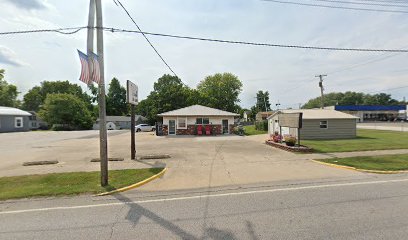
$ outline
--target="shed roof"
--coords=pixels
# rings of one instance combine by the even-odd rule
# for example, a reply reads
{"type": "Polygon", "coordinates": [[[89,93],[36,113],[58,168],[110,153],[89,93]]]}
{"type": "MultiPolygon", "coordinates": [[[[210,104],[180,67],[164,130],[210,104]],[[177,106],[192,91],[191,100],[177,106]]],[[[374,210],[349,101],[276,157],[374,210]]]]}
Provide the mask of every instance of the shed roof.
{"type": "Polygon", "coordinates": [[[0,106],[0,115],[4,115],[21,116],[30,116],[33,114],[30,114],[30,113],[16,108],[0,106]]]}
{"type": "Polygon", "coordinates": [[[303,113],[302,119],[358,119],[358,117],[338,111],[329,109],[292,109],[290,110],[280,110],[269,117],[268,119],[271,118],[279,113],[299,113],[299,112],[303,113]]]}
{"type": "Polygon", "coordinates": [[[187,107],[167,112],[159,114],[157,115],[162,117],[165,116],[239,116],[239,114],[234,113],[221,110],[204,106],[200,105],[194,105],[187,107]]]}

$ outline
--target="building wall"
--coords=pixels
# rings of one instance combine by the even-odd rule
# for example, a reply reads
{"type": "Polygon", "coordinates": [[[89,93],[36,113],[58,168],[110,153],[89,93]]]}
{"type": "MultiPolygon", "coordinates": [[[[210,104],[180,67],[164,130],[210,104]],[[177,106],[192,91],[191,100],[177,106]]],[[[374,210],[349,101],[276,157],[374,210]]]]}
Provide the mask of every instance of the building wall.
{"type": "Polygon", "coordinates": [[[0,133],[3,132],[18,132],[29,131],[30,129],[30,124],[28,116],[21,116],[5,115],[1,115],[0,118],[0,133]],[[16,128],[15,125],[15,118],[17,117],[21,117],[23,121],[22,127],[20,128],[16,128]]]}
{"type": "MultiPolygon", "coordinates": [[[[303,119],[302,126],[300,130],[301,139],[307,140],[308,139],[339,139],[356,138],[356,119],[303,119]],[[320,128],[320,121],[328,121],[328,129],[320,128]]],[[[271,118],[269,124],[269,128],[268,130],[269,134],[273,134],[273,126],[276,130],[280,128],[273,121],[277,119],[271,118]]],[[[296,129],[282,128],[283,134],[291,134],[297,136],[297,132],[296,129]]]]}
{"type": "MultiPolygon", "coordinates": [[[[168,130],[169,120],[176,120],[176,135],[195,135],[196,133],[196,118],[209,118],[209,122],[211,126],[211,133],[212,135],[214,131],[216,135],[218,135],[222,134],[222,120],[228,119],[229,129],[229,133],[233,133],[232,132],[234,124],[234,117],[227,116],[225,117],[221,117],[215,116],[217,117],[199,116],[195,116],[193,117],[163,117],[163,133],[164,135],[168,135],[168,130]],[[187,122],[187,127],[185,128],[178,128],[178,121],[180,118],[185,119],[187,119],[186,124],[187,122]]],[[[205,125],[207,124],[204,124],[203,130],[205,135],[205,125]]]]}

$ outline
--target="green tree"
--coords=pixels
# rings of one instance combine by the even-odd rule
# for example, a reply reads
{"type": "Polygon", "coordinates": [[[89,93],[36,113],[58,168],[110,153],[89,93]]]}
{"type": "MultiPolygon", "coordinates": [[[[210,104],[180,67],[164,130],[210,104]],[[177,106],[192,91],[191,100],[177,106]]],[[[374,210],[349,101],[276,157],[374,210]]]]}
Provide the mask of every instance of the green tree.
{"type": "Polygon", "coordinates": [[[5,70],[4,69],[0,69],[0,106],[15,107],[19,107],[19,102],[17,99],[17,97],[19,93],[16,86],[8,83],[4,79],[5,74],[5,70]]]}
{"type": "Polygon", "coordinates": [[[92,98],[85,92],[82,89],[79,85],[70,83],[69,81],[43,81],[40,86],[36,86],[29,90],[24,96],[23,109],[27,110],[38,111],[45,100],[48,94],[65,93],[74,95],[82,99],[87,105],[87,107],[90,111],[93,107],[91,103],[92,98]]]}
{"type": "Polygon", "coordinates": [[[154,90],[148,95],[146,99],[142,100],[138,105],[136,110],[138,114],[142,115],[148,118],[150,123],[154,123],[157,119],[157,114],[185,107],[190,105],[197,104],[198,99],[195,99],[199,97],[199,92],[193,92],[190,88],[186,87],[178,77],[165,74],[154,83],[154,90]]]}
{"type": "Polygon", "coordinates": [[[199,83],[197,89],[200,94],[202,98],[203,105],[223,110],[232,112],[236,112],[238,104],[240,101],[238,97],[242,90],[242,82],[238,78],[238,77],[230,73],[219,73],[207,77],[199,83]]]}
{"type": "Polygon", "coordinates": [[[120,83],[117,78],[113,78],[110,83],[109,86],[108,93],[106,97],[106,109],[107,115],[116,116],[128,115],[128,105],[126,102],[126,89],[120,85],[120,83]]]}
{"type": "Polygon", "coordinates": [[[271,105],[269,99],[269,92],[267,91],[264,92],[260,90],[257,94],[256,97],[257,101],[256,104],[256,108],[260,110],[261,111],[270,111],[271,109],[271,105]]]}
{"type": "MultiPolygon", "coordinates": [[[[324,97],[325,106],[342,105],[391,105],[398,104],[397,100],[391,98],[391,95],[383,93],[377,94],[372,95],[359,92],[353,92],[349,91],[344,93],[340,93],[336,92],[325,94],[324,97]]],[[[320,96],[309,100],[306,104],[301,107],[307,109],[314,108],[320,108],[320,96]]]]}
{"type": "Polygon", "coordinates": [[[79,130],[89,129],[92,127],[93,119],[91,113],[87,107],[87,103],[82,99],[77,96],[71,94],[61,93],[56,94],[48,94],[40,111],[39,112],[39,116],[46,121],[49,125],[60,124],[64,125],[64,129],[79,130]]]}

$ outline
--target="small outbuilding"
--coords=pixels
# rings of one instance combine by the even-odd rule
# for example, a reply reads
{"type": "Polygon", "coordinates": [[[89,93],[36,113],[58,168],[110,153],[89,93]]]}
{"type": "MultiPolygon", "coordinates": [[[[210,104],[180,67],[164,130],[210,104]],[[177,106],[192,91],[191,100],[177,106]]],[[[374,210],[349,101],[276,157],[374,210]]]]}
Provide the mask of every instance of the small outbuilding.
{"type": "MultiPolygon", "coordinates": [[[[129,116],[106,116],[106,125],[108,130],[131,129],[131,117],[129,116]]],[[[137,125],[143,123],[147,121],[147,118],[144,117],[140,115],[135,115],[135,125],[137,125]]],[[[93,127],[94,130],[99,130],[99,117],[94,124],[93,127]]]]}
{"type": "Polygon", "coordinates": [[[274,113],[268,118],[268,133],[272,134],[281,130],[282,135],[289,134],[298,137],[298,132],[296,128],[280,127],[279,122],[279,117],[287,113],[302,113],[302,126],[300,129],[300,136],[302,140],[311,139],[339,139],[356,138],[356,126],[358,117],[335,110],[323,109],[300,109],[298,110],[281,110],[274,113]]]}
{"type": "Polygon", "coordinates": [[[0,133],[9,132],[19,132],[28,131],[30,130],[29,119],[30,113],[16,108],[0,106],[0,133]]]}
{"type": "Polygon", "coordinates": [[[163,118],[162,125],[162,131],[163,135],[207,135],[209,134],[214,135],[227,134],[232,133],[235,122],[235,118],[237,118],[241,115],[238,114],[204,106],[198,105],[191,106],[171,111],[159,114],[157,115],[163,118]]]}

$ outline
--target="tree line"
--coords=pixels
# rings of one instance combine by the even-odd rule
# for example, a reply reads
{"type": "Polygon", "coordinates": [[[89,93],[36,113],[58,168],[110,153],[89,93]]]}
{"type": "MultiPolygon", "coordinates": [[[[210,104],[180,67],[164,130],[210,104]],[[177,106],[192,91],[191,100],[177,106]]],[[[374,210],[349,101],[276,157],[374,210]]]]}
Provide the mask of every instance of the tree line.
{"type": "MultiPolygon", "coordinates": [[[[5,71],[0,69],[0,106],[16,107],[25,110],[38,112],[39,117],[45,121],[51,126],[56,124],[65,129],[79,130],[84,129],[90,129],[99,115],[97,104],[98,100],[98,90],[96,86],[92,85],[88,86],[89,93],[85,92],[78,84],[74,84],[67,81],[44,81],[30,89],[23,97],[22,101],[17,99],[19,93],[16,86],[8,83],[4,79],[5,71]]],[[[165,74],[153,84],[153,91],[148,95],[146,99],[140,101],[136,109],[136,113],[141,115],[147,117],[149,122],[153,124],[157,120],[157,114],[196,104],[200,104],[206,106],[228,111],[239,113],[240,109],[238,97],[242,90],[242,82],[234,75],[230,73],[218,73],[204,79],[198,84],[196,90],[185,85],[178,77],[165,74]]],[[[126,102],[126,89],[122,86],[117,78],[114,78],[110,81],[106,97],[106,111],[108,116],[124,116],[129,115],[130,111],[128,104],[126,102]]]]}

